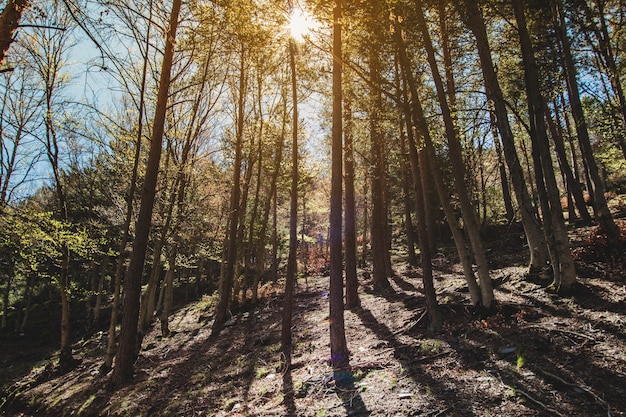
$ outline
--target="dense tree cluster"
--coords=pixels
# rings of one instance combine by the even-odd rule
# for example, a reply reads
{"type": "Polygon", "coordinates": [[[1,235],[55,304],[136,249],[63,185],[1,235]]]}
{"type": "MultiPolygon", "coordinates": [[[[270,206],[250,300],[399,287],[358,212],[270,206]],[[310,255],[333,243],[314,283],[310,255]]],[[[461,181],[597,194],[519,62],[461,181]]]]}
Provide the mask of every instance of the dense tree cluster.
{"type": "Polygon", "coordinates": [[[256,307],[265,283],[285,279],[283,349],[289,357],[294,287],[298,277],[314,272],[330,273],[331,351],[336,370],[349,366],[342,316],[344,307],[359,307],[357,266],[370,270],[374,292],[385,292],[394,271],[394,255],[421,267],[430,328],[437,330],[443,326],[433,281],[433,256],[451,239],[464,272],[471,303],[479,314],[491,314],[496,304],[483,238],[485,226],[518,222],[528,243],[528,275],[558,293],[570,293],[577,280],[567,228],[597,223],[613,248],[624,247],[607,201],[626,186],[626,102],[624,82],[626,8],[621,0],[461,0],[314,1],[178,0],[166,1],[8,1],[0,18],[0,287],[2,291],[2,332],[27,332],[29,313],[52,302],[61,322],[60,367],[73,366],[72,342],[80,326],[110,326],[102,372],[112,369],[115,384],[128,380],[145,331],[159,318],[163,335],[169,335],[168,318],[174,304],[190,297],[216,293],[212,334],[216,339],[232,313],[256,307]],[[297,11],[311,14],[300,25],[315,23],[301,40],[289,34],[289,19],[297,11]]]}

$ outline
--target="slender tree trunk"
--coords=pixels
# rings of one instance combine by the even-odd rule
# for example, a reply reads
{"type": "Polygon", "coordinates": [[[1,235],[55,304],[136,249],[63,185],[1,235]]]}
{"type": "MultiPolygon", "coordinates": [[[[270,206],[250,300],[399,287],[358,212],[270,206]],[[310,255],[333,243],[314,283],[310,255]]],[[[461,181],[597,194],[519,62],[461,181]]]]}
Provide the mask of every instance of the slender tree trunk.
{"type": "Polygon", "coordinates": [[[351,92],[346,92],[345,96],[345,108],[344,112],[345,124],[343,131],[344,135],[344,143],[345,153],[344,157],[345,171],[344,181],[345,189],[344,229],[345,255],[346,295],[346,309],[353,309],[361,305],[358,293],[357,259],[356,242],[356,223],[355,184],[355,161],[353,137],[352,104],[352,97],[351,92]]]}
{"type": "Polygon", "coordinates": [[[342,116],[342,101],[343,97],[342,84],[342,40],[343,0],[335,0],[333,11],[333,48],[332,91],[333,95],[332,116],[332,147],[330,221],[330,289],[329,301],[330,315],[330,339],[331,361],[335,380],[338,385],[342,385],[349,369],[349,354],[345,335],[343,289],[342,223],[342,150],[343,146],[342,139],[343,129],[342,116]]]}
{"type": "MultiPolygon", "coordinates": [[[[137,185],[137,181],[141,152],[141,147],[143,132],[144,110],[145,95],[148,65],[148,54],[150,42],[150,37],[152,25],[148,24],[146,36],[145,50],[143,52],[143,59],[142,78],[140,86],[138,113],[137,133],[135,143],[135,150],[127,200],[125,217],[113,284],[113,297],[110,322],[107,337],[107,348],[104,361],[101,367],[101,372],[108,372],[111,368],[115,354],[116,340],[116,329],[118,321],[118,316],[120,304],[122,277],[124,270],[124,264],[127,257],[126,250],[130,236],[130,227],[133,215],[133,202],[137,185]]],[[[149,22],[151,22],[152,12],[152,1],[150,1],[148,6],[150,10],[150,17],[149,22]]]]}
{"type": "Polygon", "coordinates": [[[512,184],[529,248],[530,254],[529,273],[540,273],[547,266],[547,251],[542,229],[534,207],[533,201],[526,185],[523,169],[516,150],[515,141],[509,121],[509,117],[504,98],[493,63],[484,20],[481,14],[476,0],[465,0],[466,10],[465,14],[468,25],[476,40],[487,96],[493,103],[497,126],[502,140],[502,145],[512,184]]]}
{"type": "MultiPolygon", "coordinates": [[[[405,108],[408,142],[409,157],[415,197],[415,206],[422,273],[422,279],[426,301],[430,329],[436,331],[442,330],[442,318],[435,291],[433,279],[432,254],[428,237],[428,226],[425,215],[425,206],[430,204],[429,195],[427,152],[420,140],[418,134],[414,134],[409,109],[405,108]]],[[[405,84],[402,93],[408,106],[405,84]]],[[[406,55],[403,50],[401,59],[406,63],[406,55]]],[[[475,288],[474,296],[478,295],[478,289],[475,288]]],[[[404,44],[399,47],[404,50],[404,44]]],[[[400,38],[397,42],[402,42],[400,38]]]]}
{"type": "Polygon", "coordinates": [[[94,326],[98,324],[100,320],[102,303],[104,282],[106,270],[106,258],[102,261],[103,265],[99,268],[99,272],[97,278],[97,286],[95,289],[96,293],[95,300],[95,304],[93,308],[93,318],[92,322],[94,326]]]}
{"type": "Polygon", "coordinates": [[[298,184],[299,180],[298,165],[299,160],[298,155],[298,102],[296,68],[295,58],[296,50],[295,40],[290,39],[289,49],[291,77],[292,99],[293,112],[292,117],[292,162],[290,208],[290,222],[289,249],[287,265],[287,271],[285,287],[285,298],[282,315],[281,347],[286,358],[291,358],[292,331],[293,302],[296,277],[298,240],[297,236],[298,218],[298,184]]]}
{"type": "MultiPolygon", "coordinates": [[[[577,81],[577,73],[571,51],[569,39],[566,32],[565,20],[563,14],[562,0],[554,0],[553,7],[558,35],[562,46],[565,65],[568,95],[576,128],[576,132],[580,143],[583,157],[586,161],[593,184],[594,194],[594,204],[595,216],[600,226],[607,236],[608,241],[615,245],[621,238],[620,232],[608,207],[605,195],[605,188],[594,157],[586,122],[581,102],[577,81]]],[[[614,79],[620,99],[620,106],[626,128],[626,100],[622,91],[619,76],[615,73],[614,79]]]]}
{"type": "Polygon", "coordinates": [[[133,374],[133,364],[136,358],[136,353],[135,349],[139,314],[139,304],[141,289],[141,277],[144,266],[156,190],[167,107],[167,103],[178,20],[182,0],[174,0],[172,6],[159,85],[150,150],[146,167],[141,203],[136,227],[132,253],[127,278],[124,284],[125,294],[125,305],[119,342],[113,376],[113,383],[118,385],[131,379],[133,374]]]}
{"type": "Polygon", "coordinates": [[[465,186],[465,166],[462,155],[462,151],[458,133],[454,121],[446,96],[445,90],[438,67],[432,42],[423,13],[422,0],[415,0],[418,25],[424,40],[424,45],[436,88],[438,100],[442,111],[449,151],[449,156],[456,187],[460,202],[465,228],[473,251],[480,283],[481,299],[481,305],[486,311],[490,311],[494,306],[494,297],[492,284],[488,266],[480,236],[480,231],[475,212],[465,186]]]}
{"type": "Polygon", "coordinates": [[[19,325],[19,329],[17,329],[18,325],[16,322],[17,334],[23,334],[25,330],[29,318],[31,303],[32,303],[33,289],[35,278],[33,274],[29,274],[27,278],[24,298],[24,302],[23,317],[19,325]]]}
{"type": "Polygon", "coordinates": [[[494,113],[490,111],[490,117],[492,129],[492,134],[497,156],[499,173],[500,177],[503,196],[503,201],[505,206],[506,218],[509,223],[513,222],[515,218],[515,211],[512,203],[512,199],[503,153],[494,113]]]}
{"type": "Polygon", "coordinates": [[[548,245],[552,245],[550,252],[554,279],[553,285],[556,291],[570,292],[576,281],[576,272],[571,254],[567,232],[565,226],[549,148],[544,116],[543,99],[539,90],[539,82],[531,40],[527,29],[525,16],[521,0],[513,0],[512,2],[516,18],[524,65],[525,79],[531,129],[531,137],[533,145],[533,158],[535,162],[535,175],[540,198],[545,229],[547,234],[546,238],[548,245]]]}
{"type": "Polygon", "coordinates": [[[544,108],[546,120],[555,146],[555,150],[560,168],[565,179],[565,185],[568,192],[572,194],[574,198],[576,206],[580,214],[585,225],[589,225],[591,222],[591,217],[587,210],[580,185],[575,179],[569,164],[562,136],[557,128],[556,124],[552,117],[552,115],[548,105],[544,98],[544,108]]]}
{"type": "MultiPolygon", "coordinates": [[[[450,192],[446,188],[443,181],[441,172],[436,162],[436,157],[426,118],[417,90],[417,86],[412,71],[411,63],[406,51],[406,46],[397,28],[394,35],[398,51],[403,75],[408,85],[411,99],[409,103],[405,85],[403,93],[405,97],[405,118],[407,122],[412,120],[415,125],[408,126],[407,130],[410,155],[412,151],[410,149],[411,143],[416,143],[415,137],[420,134],[425,142],[423,147],[426,152],[419,161],[415,160],[415,155],[413,155],[412,171],[414,182],[425,180],[421,176],[426,175],[426,171],[430,171],[434,180],[437,193],[451,231],[463,269],[473,306],[479,306],[481,301],[480,290],[474,275],[470,256],[465,239],[461,231],[449,198],[450,192]],[[420,165],[420,173],[413,169],[416,162],[420,165]],[[429,166],[435,169],[428,170],[429,166]]],[[[428,204],[426,198],[429,194],[423,193],[424,205],[428,204]]],[[[437,318],[431,314],[431,318],[437,318]]]]}
{"type": "MultiPolygon", "coordinates": [[[[415,250],[415,246],[416,240],[414,232],[414,226],[411,215],[412,211],[411,206],[410,179],[410,174],[407,168],[405,155],[407,154],[407,147],[406,143],[407,135],[402,126],[404,122],[403,118],[400,116],[400,128],[401,152],[402,156],[400,161],[401,165],[402,184],[404,209],[405,231],[407,238],[408,260],[411,266],[417,266],[417,256],[415,250]]],[[[427,235],[426,239],[429,243],[429,250],[430,248],[430,241],[427,235]]],[[[410,123],[406,123],[406,126],[410,126],[410,123]]],[[[427,226],[431,226],[428,222],[427,226]]]]}
{"type": "Polygon", "coordinates": [[[173,303],[173,287],[176,265],[176,261],[178,250],[178,245],[174,243],[171,249],[168,260],[169,268],[166,274],[164,282],[165,293],[164,294],[163,307],[161,311],[160,318],[161,333],[163,337],[170,337],[169,318],[173,303]]]}
{"type": "MultiPolygon", "coordinates": [[[[271,178],[269,190],[263,211],[263,218],[261,224],[261,228],[259,235],[258,251],[255,276],[252,291],[252,303],[256,304],[258,297],[258,288],[262,273],[265,266],[267,255],[266,245],[267,239],[267,230],[269,222],[270,212],[272,203],[277,187],[277,181],[281,171],[283,147],[287,118],[286,98],[283,98],[283,114],[281,132],[276,141],[275,148],[275,153],[273,165],[274,169],[271,178]]],[[[275,274],[276,270],[272,268],[272,273],[275,274]]]]}
{"type": "Polygon", "coordinates": [[[388,279],[387,260],[389,253],[387,230],[387,216],[385,190],[386,173],[384,163],[384,149],[383,136],[380,125],[380,113],[382,107],[379,54],[373,49],[370,54],[370,75],[374,85],[370,88],[374,98],[369,110],[370,116],[370,146],[372,165],[371,185],[372,207],[371,236],[372,262],[373,266],[373,281],[375,291],[379,292],[391,287],[388,279]]]}
{"type": "Polygon", "coordinates": [[[226,255],[224,270],[220,280],[219,293],[219,299],[212,328],[212,337],[217,337],[223,328],[227,317],[235,275],[235,268],[237,261],[237,240],[241,191],[240,181],[241,177],[244,119],[245,114],[244,110],[246,91],[246,69],[245,60],[246,56],[244,46],[241,46],[240,57],[239,92],[236,128],[235,158],[233,168],[233,186],[231,194],[229,222],[227,241],[226,255]]]}

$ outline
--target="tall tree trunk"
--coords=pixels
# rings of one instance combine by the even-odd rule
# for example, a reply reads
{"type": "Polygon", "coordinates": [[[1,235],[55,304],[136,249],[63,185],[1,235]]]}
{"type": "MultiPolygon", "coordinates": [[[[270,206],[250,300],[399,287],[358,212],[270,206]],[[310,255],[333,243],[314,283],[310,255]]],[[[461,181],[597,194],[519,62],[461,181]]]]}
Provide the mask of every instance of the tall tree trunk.
{"type": "Polygon", "coordinates": [[[371,242],[373,273],[373,283],[375,291],[382,291],[391,286],[388,279],[387,260],[390,256],[388,243],[387,226],[388,222],[386,205],[385,188],[386,175],[384,161],[384,141],[380,123],[380,114],[382,108],[380,62],[378,52],[372,49],[370,53],[370,76],[373,81],[371,92],[374,98],[369,110],[370,148],[372,164],[371,186],[372,206],[371,233],[371,242]]]}
{"type": "Polygon", "coordinates": [[[493,103],[496,120],[502,143],[505,159],[508,166],[512,184],[529,248],[530,253],[529,270],[531,274],[542,272],[547,264],[547,251],[542,229],[534,207],[533,201],[526,185],[523,169],[516,150],[515,141],[509,121],[509,117],[505,102],[492,59],[485,23],[478,6],[477,0],[465,0],[467,23],[476,40],[487,96],[493,103]]]}
{"type": "Polygon", "coordinates": [[[425,19],[421,0],[415,0],[418,26],[423,38],[428,60],[437,92],[437,96],[443,116],[449,152],[449,156],[457,193],[459,197],[465,228],[473,251],[480,283],[481,299],[481,305],[486,311],[490,311],[494,306],[494,297],[492,284],[488,266],[480,236],[480,231],[475,212],[465,186],[465,169],[459,137],[447,99],[444,86],[439,71],[432,42],[425,19]]]}
{"type": "Polygon", "coordinates": [[[126,204],[126,209],[121,241],[113,282],[113,297],[110,322],[107,337],[107,348],[104,361],[100,369],[103,372],[108,372],[111,368],[115,354],[116,340],[116,329],[118,322],[118,316],[120,304],[122,276],[124,271],[124,264],[127,257],[126,250],[130,236],[130,227],[133,215],[133,210],[134,206],[133,201],[136,190],[141,151],[141,147],[143,132],[144,112],[144,108],[148,63],[148,52],[149,52],[152,15],[152,1],[149,2],[150,16],[149,23],[147,28],[145,48],[143,52],[143,58],[142,77],[140,86],[138,112],[138,118],[133,165],[126,204]]]}
{"type": "Polygon", "coordinates": [[[345,307],[348,309],[353,309],[361,305],[358,293],[357,259],[356,238],[356,215],[355,192],[355,164],[352,111],[352,94],[348,90],[345,95],[345,108],[344,112],[345,124],[343,131],[344,141],[344,149],[345,153],[344,158],[345,171],[344,180],[345,189],[344,228],[345,260],[346,290],[346,297],[345,307]]]}
{"type": "MultiPolygon", "coordinates": [[[[427,176],[427,170],[431,173],[435,183],[436,190],[454,240],[461,263],[463,267],[464,275],[469,291],[473,306],[479,306],[481,301],[480,290],[474,275],[470,256],[465,239],[461,231],[449,198],[450,192],[446,188],[443,181],[441,171],[437,165],[435,152],[424,111],[418,94],[416,82],[412,72],[412,66],[406,51],[406,47],[398,28],[394,36],[398,50],[403,76],[406,80],[411,98],[409,102],[406,85],[403,89],[405,107],[405,119],[408,123],[411,119],[415,125],[411,124],[407,129],[409,148],[411,154],[410,145],[418,141],[411,138],[421,134],[424,141],[424,149],[427,153],[422,156],[421,160],[415,161],[416,154],[412,156],[413,160],[411,163],[414,182],[426,180],[421,176],[427,176]],[[419,173],[412,168],[416,163],[419,164],[419,173]],[[434,168],[429,171],[429,167],[434,168]]],[[[425,197],[429,195],[423,192],[424,205],[429,204],[425,197]]],[[[431,314],[431,318],[437,317],[431,314]]]]}
{"type": "Polygon", "coordinates": [[[289,48],[293,112],[292,117],[292,160],[290,208],[289,248],[285,289],[285,297],[282,315],[281,348],[286,357],[290,362],[291,354],[293,306],[294,290],[296,279],[297,258],[298,240],[297,236],[298,218],[298,184],[299,180],[298,165],[298,104],[297,83],[295,58],[296,50],[295,40],[290,39],[289,48]]]}
{"type": "Polygon", "coordinates": [[[335,0],[333,11],[333,32],[332,103],[332,147],[330,219],[330,291],[329,299],[330,317],[330,339],[331,361],[335,380],[338,385],[342,385],[349,369],[349,354],[345,334],[343,292],[342,222],[342,150],[343,146],[342,139],[343,129],[342,116],[342,101],[343,97],[342,84],[342,40],[343,0],[335,0]]]}
{"type": "Polygon", "coordinates": [[[227,245],[225,253],[225,264],[223,274],[221,274],[219,289],[219,299],[215,314],[211,335],[213,338],[217,337],[222,330],[226,321],[232,292],[235,273],[235,268],[237,261],[237,240],[241,191],[240,181],[241,177],[244,119],[245,114],[244,110],[246,91],[246,59],[245,48],[242,44],[240,54],[238,103],[236,129],[235,157],[233,168],[233,187],[231,193],[229,224],[227,239],[227,245]]]}
{"type": "Polygon", "coordinates": [[[493,112],[489,112],[492,130],[492,134],[498,162],[498,166],[503,196],[503,201],[505,206],[506,218],[509,223],[513,222],[515,218],[515,211],[512,203],[512,199],[503,153],[499,135],[497,127],[496,118],[493,112]]]}
{"type": "MultiPolygon", "coordinates": [[[[404,122],[406,126],[411,126],[411,123],[405,123],[403,117],[400,117],[400,122],[401,158],[401,169],[404,211],[405,227],[405,231],[407,239],[408,261],[411,266],[417,266],[417,256],[415,250],[415,246],[416,240],[414,232],[414,226],[411,215],[412,211],[411,209],[410,174],[406,162],[407,147],[406,143],[407,137],[407,132],[405,132],[402,125],[404,122]]],[[[429,243],[429,251],[430,249],[430,241],[427,234],[426,238],[429,243]]],[[[428,222],[427,226],[431,226],[428,222]]]]}
{"type": "Polygon", "coordinates": [[[161,72],[150,148],[144,181],[140,208],[136,225],[135,236],[127,278],[124,283],[125,295],[125,306],[120,334],[119,344],[116,356],[113,378],[114,384],[118,385],[131,379],[133,374],[133,364],[136,358],[136,353],[135,349],[139,314],[139,304],[141,289],[141,278],[145,261],[159,169],[170,81],[178,19],[182,0],[173,0],[161,72]]]}
{"type": "MultiPolygon", "coordinates": [[[[277,187],[277,181],[281,171],[284,138],[286,130],[287,116],[287,106],[286,97],[283,97],[283,111],[281,131],[280,135],[276,139],[273,164],[274,170],[271,177],[270,185],[263,211],[263,217],[261,223],[261,229],[259,233],[259,237],[258,250],[255,274],[252,291],[252,303],[256,304],[258,297],[258,287],[260,282],[261,276],[264,272],[267,255],[266,245],[267,239],[267,231],[272,203],[277,187]]],[[[272,275],[277,273],[272,264],[272,275]]]]}
{"type": "MultiPolygon", "coordinates": [[[[408,150],[415,197],[415,206],[422,273],[422,279],[426,301],[430,329],[436,331],[442,330],[442,318],[436,295],[433,278],[432,255],[429,239],[428,226],[425,213],[425,207],[430,204],[428,191],[429,185],[428,165],[427,160],[428,156],[425,148],[419,139],[418,129],[413,129],[406,86],[406,82],[403,82],[402,94],[405,104],[404,112],[406,121],[408,142],[408,150]]],[[[403,43],[400,47],[402,50],[400,60],[404,62],[403,68],[407,66],[407,58],[403,43]]],[[[478,293],[477,286],[474,286],[474,295],[477,299],[478,293]]],[[[396,42],[403,42],[399,38],[396,42]]],[[[408,77],[404,76],[403,81],[408,77]]]]}
{"type": "MultiPolygon", "coordinates": [[[[617,243],[621,237],[619,229],[615,223],[606,201],[604,184],[600,176],[591,145],[589,135],[580,97],[577,81],[577,73],[571,51],[569,39],[567,35],[561,0],[554,0],[553,7],[558,35],[562,48],[565,65],[568,95],[570,103],[583,158],[586,160],[593,186],[595,216],[601,228],[606,233],[608,241],[613,244],[617,243]]],[[[620,105],[626,127],[626,103],[619,79],[619,75],[615,74],[614,79],[620,98],[620,105]]]]}
{"type": "Polygon", "coordinates": [[[576,180],[570,167],[561,133],[557,127],[549,108],[548,103],[544,100],[543,104],[544,106],[545,116],[555,147],[555,151],[560,168],[565,179],[565,185],[568,192],[572,194],[574,198],[576,206],[580,214],[585,225],[589,225],[591,222],[591,217],[587,210],[580,185],[576,180]]]}
{"type": "Polygon", "coordinates": [[[540,84],[530,36],[527,29],[525,16],[521,0],[512,0],[521,46],[525,77],[525,84],[527,96],[533,148],[533,158],[535,162],[535,176],[541,204],[547,241],[549,246],[554,277],[553,286],[556,291],[570,292],[576,281],[576,273],[571,253],[560,202],[559,194],[554,173],[544,118],[543,101],[539,88],[540,84]]]}

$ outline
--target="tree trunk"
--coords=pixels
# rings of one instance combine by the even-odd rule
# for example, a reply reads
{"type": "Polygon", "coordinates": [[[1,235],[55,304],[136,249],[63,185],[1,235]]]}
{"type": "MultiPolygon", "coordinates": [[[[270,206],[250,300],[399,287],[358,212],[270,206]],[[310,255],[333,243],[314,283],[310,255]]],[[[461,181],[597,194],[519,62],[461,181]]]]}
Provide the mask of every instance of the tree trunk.
{"type": "Polygon", "coordinates": [[[10,45],[14,39],[14,34],[17,29],[23,13],[26,8],[30,7],[30,0],[9,0],[5,6],[0,16],[0,65],[4,62],[8,50],[10,45]]]}
{"type": "Polygon", "coordinates": [[[509,223],[513,222],[515,218],[515,211],[512,202],[512,198],[503,154],[495,116],[493,112],[489,112],[492,129],[492,134],[497,156],[500,179],[502,189],[504,206],[505,206],[506,218],[509,223]]]}
{"type": "Polygon", "coordinates": [[[164,282],[165,291],[164,295],[163,306],[160,316],[160,321],[161,333],[163,337],[170,337],[169,318],[173,303],[173,285],[176,266],[176,259],[178,251],[178,247],[176,243],[173,243],[168,261],[169,268],[166,274],[164,282]]]}
{"type": "Polygon", "coordinates": [[[296,49],[295,40],[290,39],[289,48],[293,112],[292,117],[292,160],[290,208],[289,249],[287,265],[287,271],[285,287],[285,297],[282,315],[281,348],[286,358],[291,359],[292,329],[293,301],[296,278],[298,239],[297,237],[298,217],[298,184],[299,180],[298,165],[298,103],[297,84],[295,59],[296,49]]]}
{"type": "MultiPolygon", "coordinates": [[[[614,244],[620,241],[621,235],[606,202],[604,184],[600,176],[591,145],[586,122],[580,98],[577,80],[577,73],[571,51],[570,44],[566,31],[565,20],[563,14],[562,0],[554,0],[554,11],[558,36],[562,46],[567,84],[568,95],[570,103],[583,158],[586,160],[593,186],[595,216],[601,228],[606,233],[608,241],[614,244]]],[[[620,107],[623,115],[626,129],[626,103],[618,75],[616,73],[612,79],[618,88],[618,94],[620,98],[620,107]]],[[[607,53],[607,57],[613,55],[607,53]]]]}
{"type": "Polygon", "coordinates": [[[352,115],[352,97],[351,92],[346,92],[345,96],[345,108],[344,113],[345,117],[344,140],[345,155],[344,156],[345,171],[344,180],[345,189],[344,230],[345,254],[346,296],[345,308],[352,309],[359,307],[361,305],[358,293],[357,259],[356,238],[356,216],[355,193],[355,159],[352,126],[353,126],[352,115]]]}
{"type": "Polygon", "coordinates": [[[481,14],[476,0],[465,0],[466,10],[465,14],[468,25],[476,40],[487,96],[493,103],[496,120],[502,143],[505,159],[508,166],[512,184],[529,248],[530,254],[529,273],[540,273],[547,266],[547,249],[540,223],[535,210],[531,196],[527,188],[523,170],[515,146],[515,140],[509,122],[509,117],[504,98],[493,63],[484,20],[481,14]]]}
{"type": "Polygon", "coordinates": [[[223,328],[226,321],[233,286],[235,271],[235,266],[237,262],[237,240],[241,191],[240,184],[241,174],[242,158],[244,119],[245,114],[244,110],[246,91],[246,69],[245,60],[246,56],[244,46],[241,46],[240,57],[239,91],[236,131],[235,158],[233,168],[233,186],[231,194],[229,223],[229,227],[227,239],[227,247],[225,252],[226,260],[223,273],[220,280],[219,291],[219,299],[215,314],[211,335],[213,338],[217,337],[223,328]]]}
{"type": "Polygon", "coordinates": [[[544,99],[543,103],[544,107],[545,115],[552,138],[555,146],[555,150],[560,168],[565,179],[565,185],[568,192],[572,194],[579,213],[580,214],[585,225],[589,225],[591,222],[591,217],[588,212],[585,203],[581,187],[574,177],[568,161],[562,135],[557,128],[556,124],[552,117],[548,104],[544,99]]]}
{"type": "MultiPolygon", "coordinates": [[[[115,354],[116,340],[116,329],[118,321],[118,315],[120,306],[122,275],[124,271],[124,264],[127,257],[126,252],[127,245],[130,238],[130,227],[133,215],[133,201],[136,190],[139,165],[141,154],[141,147],[143,132],[144,108],[146,84],[148,65],[149,42],[152,25],[148,23],[145,47],[143,58],[142,77],[140,87],[140,93],[138,109],[138,118],[133,165],[126,204],[126,210],[125,217],[113,284],[113,295],[111,315],[107,338],[107,348],[104,361],[101,367],[101,372],[106,372],[111,369],[115,354]]],[[[150,15],[149,23],[152,17],[152,1],[149,1],[150,15]]]]}
{"type": "MultiPolygon", "coordinates": [[[[258,297],[258,288],[261,277],[264,271],[267,255],[266,245],[267,239],[267,230],[269,222],[269,217],[272,203],[277,187],[277,181],[281,171],[283,147],[284,138],[286,129],[287,115],[286,98],[283,96],[283,114],[281,132],[276,141],[275,148],[275,155],[273,165],[274,170],[271,178],[269,190],[263,211],[263,217],[259,234],[258,250],[255,275],[252,291],[252,303],[256,304],[258,297]]],[[[277,273],[272,264],[272,274],[277,273]]]]}
{"type": "Polygon", "coordinates": [[[133,374],[133,364],[136,358],[136,353],[135,349],[139,314],[139,304],[141,289],[141,278],[144,266],[156,190],[167,107],[168,96],[174,51],[174,45],[178,23],[178,18],[182,0],[173,0],[161,72],[150,148],[145,175],[140,208],[136,225],[135,236],[127,278],[124,283],[125,295],[125,305],[113,377],[114,384],[118,385],[131,379],[133,374]]]}
{"type": "Polygon", "coordinates": [[[423,13],[422,0],[415,0],[417,15],[418,27],[422,34],[429,64],[431,69],[444,122],[449,151],[450,162],[457,192],[460,201],[464,225],[473,251],[480,283],[481,299],[481,305],[486,311],[490,311],[494,306],[494,297],[492,284],[487,261],[481,240],[479,227],[474,209],[465,186],[465,166],[462,155],[462,151],[457,130],[455,126],[454,121],[446,96],[445,90],[438,67],[432,42],[423,13]]]}
{"type": "MultiPolygon", "coordinates": [[[[407,241],[408,257],[409,265],[413,266],[417,266],[417,256],[415,250],[415,241],[414,226],[411,215],[412,211],[411,206],[410,179],[411,180],[409,171],[407,167],[405,155],[407,154],[407,146],[406,144],[407,134],[402,126],[402,122],[406,125],[408,130],[411,125],[410,122],[405,123],[403,118],[401,116],[400,119],[401,161],[401,167],[402,183],[404,210],[405,230],[407,241]]],[[[429,233],[426,238],[429,243],[429,251],[430,249],[430,241],[428,237],[429,233]]],[[[430,226],[430,222],[426,225],[430,226]]]]}
{"type": "MultiPolygon", "coordinates": [[[[473,272],[471,260],[464,236],[459,226],[449,198],[450,192],[446,188],[443,181],[441,172],[436,162],[436,157],[429,129],[417,90],[415,79],[413,75],[411,63],[406,51],[406,46],[397,28],[394,37],[397,45],[402,71],[410,92],[411,100],[407,98],[406,85],[403,90],[405,106],[405,120],[415,122],[415,128],[411,125],[406,128],[409,139],[409,151],[412,143],[418,142],[413,138],[420,134],[424,141],[424,147],[426,153],[419,162],[414,160],[416,155],[419,159],[419,154],[412,156],[413,160],[411,163],[414,182],[423,181],[422,172],[430,171],[434,179],[436,190],[445,214],[451,232],[453,236],[458,255],[463,267],[464,275],[469,291],[473,306],[479,306],[481,299],[480,291],[473,272]],[[420,167],[419,173],[412,168],[417,163],[420,167]],[[435,168],[428,171],[428,166],[435,168]]],[[[428,204],[427,193],[423,193],[424,205],[428,204]]],[[[429,317],[432,319],[437,317],[433,314],[429,317]]]]}
{"type": "Polygon", "coordinates": [[[371,178],[372,213],[371,226],[371,242],[374,290],[380,292],[390,287],[387,268],[387,259],[389,255],[387,228],[388,221],[387,216],[385,190],[386,173],[384,163],[384,149],[383,136],[380,125],[380,113],[382,107],[379,53],[372,49],[370,53],[370,76],[373,81],[371,92],[374,97],[373,102],[369,109],[370,146],[371,158],[373,164],[371,178]]]}
{"type": "Polygon", "coordinates": [[[569,293],[576,281],[576,273],[569,246],[569,242],[562,213],[559,195],[550,154],[544,116],[543,99],[539,90],[539,81],[535,59],[530,37],[527,29],[525,16],[521,0],[513,0],[512,2],[516,18],[524,66],[525,80],[531,130],[531,138],[533,146],[533,158],[535,162],[535,173],[537,186],[539,193],[547,241],[549,246],[554,277],[553,285],[555,290],[569,293]]]}
{"type": "Polygon", "coordinates": [[[330,311],[330,337],[331,363],[336,383],[340,386],[344,384],[349,366],[349,354],[345,335],[343,289],[342,223],[342,144],[343,125],[342,120],[342,101],[343,97],[342,84],[342,18],[342,0],[335,0],[335,6],[333,10],[333,31],[332,104],[332,149],[330,213],[330,281],[329,305],[330,311]]]}

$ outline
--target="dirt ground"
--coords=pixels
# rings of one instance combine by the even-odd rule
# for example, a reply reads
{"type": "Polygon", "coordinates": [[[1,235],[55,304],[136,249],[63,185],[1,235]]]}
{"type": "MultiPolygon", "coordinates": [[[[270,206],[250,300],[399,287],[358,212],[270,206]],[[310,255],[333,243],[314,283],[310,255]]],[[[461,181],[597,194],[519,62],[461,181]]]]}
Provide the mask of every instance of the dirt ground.
{"type": "Polygon", "coordinates": [[[1,416],[361,416],[626,416],[626,282],[621,259],[612,263],[591,261],[591,252],[583,243],[593,239],[594,229],[588,229],[573,238],[580,278],[575,294],[562,298],[525,279],[525,257],[521,244],[494,245],[489,251],[499,313],[489,318],[476,317],[472,312],[459,264],[450,256],[436,256],[436,288],[446,322],[444,332],[434,333],[427,331],[420,270],[397,262],[391,290],[382,295],[373,294],[369,274],[361,272],[362,285],[360,289],[362,309],[345,313],[346,335],[350,351],[351,387],[335,387],[329,362],[328,309],[328,277],[318,276],[300,280],[295,301],[293,365],[286,369],[279,345],[280,334],[281,288],[264,287],[264,301],[255,312],[240,314],[232,319],[217,341],[208,341],[214,300],[208,297],[178,309],[170,324],[175,334],[165,340],[159,337],[158,325],[145,339],[133,382],[114,391],[108,388],[108,377],[99,374],[107,337],[100,332],[75,344],[75,354],[83,360],[77,368],[61,376],[56,372],[54,358],[36,362],[36,355],[23,352],[32,369],[14,381],[2,396],[1,416]]]}

